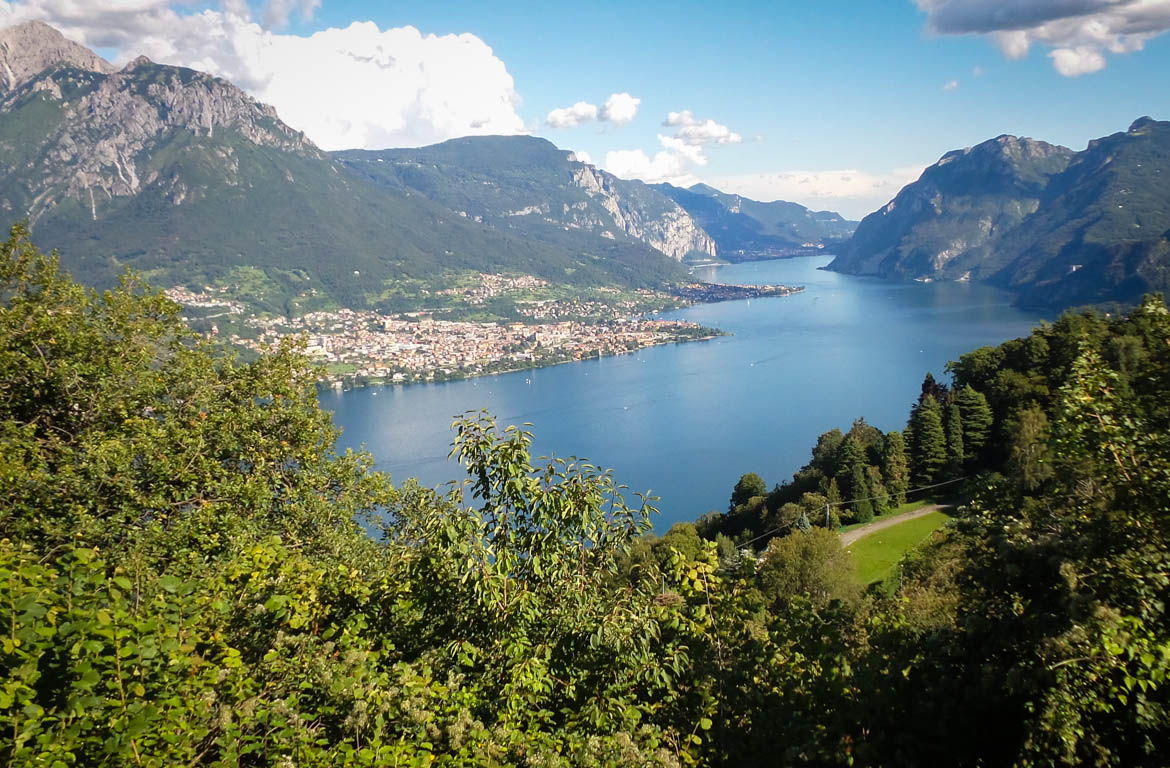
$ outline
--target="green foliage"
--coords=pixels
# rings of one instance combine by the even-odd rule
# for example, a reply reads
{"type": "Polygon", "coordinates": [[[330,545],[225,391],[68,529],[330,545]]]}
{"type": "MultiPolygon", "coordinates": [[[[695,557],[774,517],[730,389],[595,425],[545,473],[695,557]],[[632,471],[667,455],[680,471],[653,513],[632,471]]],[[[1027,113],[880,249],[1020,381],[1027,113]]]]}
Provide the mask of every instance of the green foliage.
{"type": "Polygon", "coordinates": [[[951,478],[958,477],[962,469],[965,456],[964,428],[960,409],[956,402],[952,402],[945,411],[944,430],[946,437],[947,473],[951,478]]]}
{"type": "Polygon", "coordinates": [[[882,478],[886,489],[891,496],[892,502],[895,506],[906,503],[906,492],[910,486],[909,469],[905,447],[905,442],[901,432],[897,431],[887,432],[882,464],[882,478]]]}
{"type": "Polygon", "coordinates": [[[830,600],[847,597],[851,594],[852,576],[852,564],[836,533],[824,528],[815,527],[805,531],[797,531],[783,537],[773,539],[761,556],[758,568],[761,588],[769,599],[776,601],[805,596],[815,605],[823,605],[830,600]]]}
{"type": "Polygon", "coordinates": [[[979,461],[983,447],[987,444],[993,424],[993,416],[985,396],[968,384],[957,389],[955,401],[959,409],[963,432],[964,460],[967,464],[974,464],[979,461]]]}
{"type": "Polygon", "coordinates": [[[742,476],[733,490],[729,504],[730,509],[747,504],[752,498],[765,496],[767,492],[767,486],[764,480],[756,473],[749,473],[742,476]]]}
{"type": "Polygon", "coordinates": [[[909,443],[911,462],[911,477],[914,484],[921,486],[931,485],[940,481],[947,463],[947,443],[942,421],[942,413],[940,404],[933,395],[925,394],[912,411],[909,422],[909,443]]]}

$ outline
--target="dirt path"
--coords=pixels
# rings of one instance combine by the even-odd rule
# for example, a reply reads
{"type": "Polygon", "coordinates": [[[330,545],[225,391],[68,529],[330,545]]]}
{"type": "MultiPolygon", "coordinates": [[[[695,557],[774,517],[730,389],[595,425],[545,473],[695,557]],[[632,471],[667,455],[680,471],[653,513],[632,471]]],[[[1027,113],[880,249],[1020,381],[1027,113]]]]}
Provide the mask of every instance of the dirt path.
{"type": "Polygon", "coordinates": [[[841,540],[842,546],[847,547],[861,538],[875,532],[909,520],[921,517],[944,508],[944,505],[932,504],[891,517],[878,519],[866,525],[841,534],[841,540]]]}

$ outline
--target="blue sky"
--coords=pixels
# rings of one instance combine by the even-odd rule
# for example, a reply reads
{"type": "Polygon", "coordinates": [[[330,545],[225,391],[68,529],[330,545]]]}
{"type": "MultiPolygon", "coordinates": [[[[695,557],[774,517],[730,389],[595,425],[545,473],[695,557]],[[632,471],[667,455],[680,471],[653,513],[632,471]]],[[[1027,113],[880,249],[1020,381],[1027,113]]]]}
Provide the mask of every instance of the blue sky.
{"type": "Polygon", "coordinates": [[[552,4],[529,2],[282,0],[193,4],[165,0],[92,0],[92,11],[80,14],[68,0],[29,0],[0,6],[0,14],[38,14],[117,61],[144,51],[154,59],[212,70],[246,87],[324,147],[420,144],[465,133],[532,132],[622,175],[706,183],[766,199],[779,197],[857,217],[877,207],[944,152],[1009,132],[1081,148],[1089,139],[1124,129],[1141,114],[1170,120],[1170,34],[1170,4],[1163,0],[944,0],[711,4],[706,2],[552,4]],[[572,128],[549,125],[549,113],[583,102],[599,109],[613,93],[637,99],[637,113],[625,122],[590,119],[572,128]],[[384,56],[380,72],[330,64],[323,47],[356,60],[384,56]],[[669,113],[689,113],[664,126],[669,113]],[[356,31],[354,22],[374,22],[356,31]]]}

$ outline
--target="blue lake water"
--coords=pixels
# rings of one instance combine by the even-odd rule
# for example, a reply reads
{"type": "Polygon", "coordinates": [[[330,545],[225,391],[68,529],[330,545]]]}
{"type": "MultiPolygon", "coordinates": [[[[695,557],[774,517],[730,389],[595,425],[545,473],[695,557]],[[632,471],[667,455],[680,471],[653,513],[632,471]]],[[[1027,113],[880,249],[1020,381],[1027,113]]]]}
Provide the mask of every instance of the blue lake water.
{"type": "Polygon", "coordinates": [[[693,306],[667,315],[722,329],[735,335],[708,341],[649,348],[638,353],[466,381],[322,393],[321,404],[334,412],[343,448],[365,446],[397,481],[411,476],[430,486],[462,477],[460,467],[448,461],[451,419],[465,410],[487,408],[504,424],[532,422],[537,455],[579,456],[612,470],[631,491],[649,491],[660,497],[655,529],[662,532],[675,522],[692,520],[710,509],[724,510],[735,482],[744,472],[757,472],[771,485],[786,479],[807,461],[817,435],[835,426],[845,429],[859,416],[884,430],[901,429],[927,370],[942,378],[946,362],[975,347],[1025,335],[1041,318],[1011,308],[1008,295],[982,285],[951,283],[898,283],[819,271],[830,257],[818,256],[704,269],[700,278],[732,283],[805,285],[805,292],[791,296],[693,306]]]}

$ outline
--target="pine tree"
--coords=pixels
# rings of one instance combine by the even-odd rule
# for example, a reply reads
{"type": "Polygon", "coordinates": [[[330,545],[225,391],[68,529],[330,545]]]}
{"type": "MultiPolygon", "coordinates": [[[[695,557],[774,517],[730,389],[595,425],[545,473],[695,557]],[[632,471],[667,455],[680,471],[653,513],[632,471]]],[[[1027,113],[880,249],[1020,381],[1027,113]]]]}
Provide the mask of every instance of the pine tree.
{"type": "Polygon", "coordinates": [[[947,475],[951,478],[960,477],[964,461],[964,429],[959,407],[956,403],[952,402],[947,409],[944,427],[947,441],[947,475]]]}
{"type": "Polygon", "coordinates": [[[826,503],[832,510],[836,510],[839,506],[842,499],[837,479],[835,477],[829,479],[824,491],[824,495],[826,498],[826,503]]]}
{"type": "Polygon", "coordinates": [[[900,431],[892,431],[886,435],[885,449],[883,455],[882,476],[884,485],[891,497],[891,505],[896,506],[906,503],[906,492],[909,487],[909,470],[905,447],[905,439],[900,431]]]}
{"type": "Polygon", "coordinates": [[[851,473],[851,491],[853,500],[853,508],[855,521],[861,523],[868,522],[873,519],[874,513],[869,491],[864,463],[859,461],[854,464],[851,473]]]}
{"type": "Polygon", "coordinates": [[[985,396],[967,384],[957,394],[955,400],[959,408],[962,421],[965,454],[964,458],[968,465],[977,462],[983,448],[986,444],[993,424],[993,415],[985,396]]]}
{"type": "Polygon", "coordinates": [[[866,478],[872,500],[873,514],[877,516],[884,514],[892,507],[889,493],[882,480],[882,474],[879,468],[871,465],[866,468],[866,478]]]}
{"type": "Polygon", "coordinates": [[[947,463],[947,443],[942,421],[942,412],[939,403],[933,396],[925,395],[912,412],[910,421],[911,441],[910,445],[912,477],[915,483],[922,485],[929,485],[939,480],[947,463]]]}

